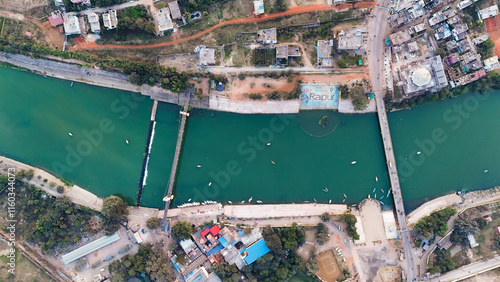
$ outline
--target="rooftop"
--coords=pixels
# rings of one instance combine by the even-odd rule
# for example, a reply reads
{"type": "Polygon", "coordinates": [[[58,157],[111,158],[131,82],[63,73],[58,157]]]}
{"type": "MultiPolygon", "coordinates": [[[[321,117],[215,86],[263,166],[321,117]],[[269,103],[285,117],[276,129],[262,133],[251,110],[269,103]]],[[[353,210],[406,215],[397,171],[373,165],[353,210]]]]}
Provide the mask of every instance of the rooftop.
{"type": "Polygon", "coordinates": [[[101,31],[100,27],[99,18],[97,14],[92,12],[87,15],[88,19],[91,29],[91,31],[95,33],[99,33],[101,31]]]}
{"type": "Polygon", "coordinates": [[[288,58],[288,47],[287,45],[284,45],[276,47],[276,57],[277,59],[282,58],[288,58]]]}
{"type": "Polygon", "coordinates": [[[338,41],[338,49],[343,50],[351,50],[362,49],[364,46],[365,41],[366,37],[366,27],[357,27],[359,28],[348,29],[340,31],[338,35],[339,36],[338,41]]]}
{"type": "Polygon", "coordinates": [[[500,67],[499,61],[498,60],[498,56],[494,56],[484,60],[484,67],[486,71],[490,71],[492,70],[499,69],[500,67]]]}
{"type": "Polygon", "coordinates": [[[412,30],[409,28],[408,28],[397,32],[390,35],[389,34],[389,39],[390,39],[392,44],[395,45],[400,45],[403,43],[412,39],[412,30]]]}
{"type": "Polygon", "coordinates": [[[478,14],[479,19],[483,19],[483,20],[487,18],[493,17],[499,14],[499,10],[497,5],[494,5],[492,6],[479,11],[478,14]]]}
{"type": "Polygon", "coordinates": [[[482,34],[473,39],[472,38],[472,42],[476,45],[480,44],[487,40],[489,37],[490,36],[486,33],[485,33],[483,34],[482,34]]]}
{"type": "Polygon", "coordinates": [[[427,90],[436,90],[441,88],[447,85],[447,80],[445,75],[444,70],[440,56],[436,56],[421,62],[416,66],[401,71],[401,81],[403,82],[403,86],[406,96],[417,92],[421,92],[427,90]]]}
{"type": "Polygon", "coordinates": [[[486,70],[485,72],[484,68],[473,73],[465,75],[459,78],[454,81],[456,85],[456,86],[460,86],[465,85],[472,82],[477,80],[486,75],[486,70]]]}
{"type": "Polygon", "coordinates": [[[54,11],[56,12],[52,12],[48,19],[50,23],[53,27],[63,24],[63,19],[62,14],[58,11],[54,11]]]}
{"type": "Polygon", "coordinates": [[[172,19],[178,19],[182,18],[182,14],[181,14],[179,6],[177,1],[172,1],[174,2],[169,2],[168,5],[169,8],[172,16],[172,19]]]}
{"type": "Polygon", "coordinates": [[[165,7],[161,9],[156,11],[155,12],[155,20],[156,18],[158,28],[160,33],[174,28],[173,23],[170,17],[170,13],[169,8],[165,7]]]}
{"type": "Polygon", "coordinates": [[[472,3],[472,1],[470,0],[464,0],[457,4],[457,8],[460,10],[461,10],[471,5],[472,3]]]}
{"type": "Polygon", "coordinates": [[[255,15],[259,15],[264,13],[264,5],[263,0],[256,0],[258,1],[253,1],[254,9],[254,13],[255,15]]]}
{"type": "Polygon", "coordinates": [[[194,51],[198,53],[199,59],[199,60],[198,64],[202,66],[213,65],[215,65],[216,61],[215,60],[215,49],[211,48],[208,48],[204,45],[199,45],[194,51]]]}
{"type": "Polygon", "coordinates": [[[251,264],[259,258],[263,256],[269,252],[270,251],[265,242],[264,239],[261,239],[246,249],[247,253],[247,255],[245,258],[245,262],[249,265],[251,264]]]}
{"type": "Polygon", "coordinates": [[[110,10],[108,11],[102,15],[103,19],[103,23],[106,28],[109,29],[115,29],[117,26],[117,21],[116,10],[110,10]]]}
{"type": "Polygon", "coordinates": [[[108,236],[104,236],[94,241],[66,254],[62,255],[62,260],[64,264],[68,264],[99,249],[112,243],[118,241],[121,237],[120,233],[116,232],[115,234],[108,236]]]}
{"type": "Polygon", "coordinates": [[[435,30],[435,32],[434,36],[437,41],[450,37],[452,34],[448,26],[448,24],[444,24],[435,30]]]}
{"type": "Polygon", "coordinates": [[[468,40],[464,39],[465,40],[462,40],[457,43],[459,50],[460,53],[463,53],[468,51],[471,50],[471,47],[468,40]]]}
{"type": "Polygon", "coordinates": [[[277,37],[276,28],[272,28],[268,29],[260,30],[257,32],[257,37],[256,41],[263,44],[273,44],[277,43],[277,37]]]}
{"type": "Polygon", "coordinates": [[[79,34],[81,33],[80,29],[79,20],[76,16],[69,16],[65,19],[64,24],[64,28],[66,35],[72,35],[79,34]]]}

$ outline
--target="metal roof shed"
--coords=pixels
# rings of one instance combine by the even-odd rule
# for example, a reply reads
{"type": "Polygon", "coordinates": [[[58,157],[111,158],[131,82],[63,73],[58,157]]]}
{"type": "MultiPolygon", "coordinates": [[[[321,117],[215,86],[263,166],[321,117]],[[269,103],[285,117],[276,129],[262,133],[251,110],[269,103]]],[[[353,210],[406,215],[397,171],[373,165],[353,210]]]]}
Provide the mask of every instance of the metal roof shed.
{"type": "Polygon", "coordinates": [[[77,249],[62,256],[62,260],[64,264],[68,264],[99,249],[112,243],[118,241],[121,237],[120,233],[116,232],[115,234],[108,236],[104,236],[92,242],[77,249]]]}

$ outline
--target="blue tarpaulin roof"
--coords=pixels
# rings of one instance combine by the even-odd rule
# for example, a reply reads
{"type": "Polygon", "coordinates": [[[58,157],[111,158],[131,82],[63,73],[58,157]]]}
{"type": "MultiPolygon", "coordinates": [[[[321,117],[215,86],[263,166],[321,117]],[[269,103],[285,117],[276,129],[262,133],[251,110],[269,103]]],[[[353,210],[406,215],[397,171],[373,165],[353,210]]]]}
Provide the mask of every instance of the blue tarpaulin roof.
{"type": "Polygon", "coordinates": [[[264,239],[261,239],[246,249],[248,255],[245,258],[246,263],[249,265],[258,259],[266,254],[270,251],[265,242],[264,239]]]}
{"type": "Polygon", "coordinates": [[[221,243],[223,247],[227,247],[229,244],[225,239],[224,237],[220,237],[219,241],[220,243],[220,245],[221,243]]]}
{"type": "Polygon", "coordinates": [[[219,252],[223,247],[220,243],[213,248],[207,252],[207,255],[215,254],[219,252]]]}

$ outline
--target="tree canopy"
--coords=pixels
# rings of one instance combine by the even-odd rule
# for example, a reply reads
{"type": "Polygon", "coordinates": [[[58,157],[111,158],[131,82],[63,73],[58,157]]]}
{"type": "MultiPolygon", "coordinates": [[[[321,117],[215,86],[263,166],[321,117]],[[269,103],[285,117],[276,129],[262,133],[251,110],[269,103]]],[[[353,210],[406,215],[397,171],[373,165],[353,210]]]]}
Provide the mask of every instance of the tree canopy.
{"type": "Polygon", "coordinates": [[[146,225],[148,229],[155,229],[159,228],[161,224],[161,220],[157,217],[152,217],[147,220],[146,225]]]}
{"type": "Polygon", "coordinates": [[[415,224],[414,229],[416,232],[424,237],[428,237],[434,235],[438,235],[442,237],[446,235],[448,228],[446,223],[452,215],[456,214],[456,210],[452,208],[447,207],[443,209],[434,212],[420,220],[415,224]]]}
{"type": "Polygon", "coordinates": [[[108,197],[103,200],[103,206],[101,211],[104,218],[104,229],[106,234],[108,235],[112,234],[118,230],[120,225],[120,221],[124,220],[128,214],[128,209],[127,211],[128,206],[126,202],[121,198],[117,196],[111,195],[113,196],[108,197]]]}
{"type": "Polygon", "coordinates": [[[355,216],[349,213],[344,213],[343,215],[342,213],[340,220],[346,224],[347,225],[346,229],[348,236],[355,240],[359,240],[359,235],[355,226],[357,220],[355,216]]]}
{"type": "Polygon", "coordinates": [[[189,223],[185,221],[180,221],[182,222],[179,222],[174,225],[172,230],[173,234],[174,237],[179,240],[189,239],[191,237],[192,233],[192,229],[190,223],[189,223]]]}

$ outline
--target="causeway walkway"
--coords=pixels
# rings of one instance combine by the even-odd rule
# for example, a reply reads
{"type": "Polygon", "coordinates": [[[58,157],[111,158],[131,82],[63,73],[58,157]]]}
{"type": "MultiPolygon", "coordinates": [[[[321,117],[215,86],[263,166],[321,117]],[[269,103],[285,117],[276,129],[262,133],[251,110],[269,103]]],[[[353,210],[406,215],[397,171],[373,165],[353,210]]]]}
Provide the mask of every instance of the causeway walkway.
{"type": "Polygon", "coordinates": [[[165,196],[164,201],[166,201],[165,206],[165,210],[163,218],[165,221],[168,211],[168,207],[172,198],[172,192],[175,182],[176,172],[178,167],[178,163],[180,155],[186,122],[189,114],[188,112],[190,97],[190,95],[187,95],[186,101],[182,111],[181,112],[182,117],[176,146],[175,153],[171,170],[169,182],[167,190],[165,196]]]}

